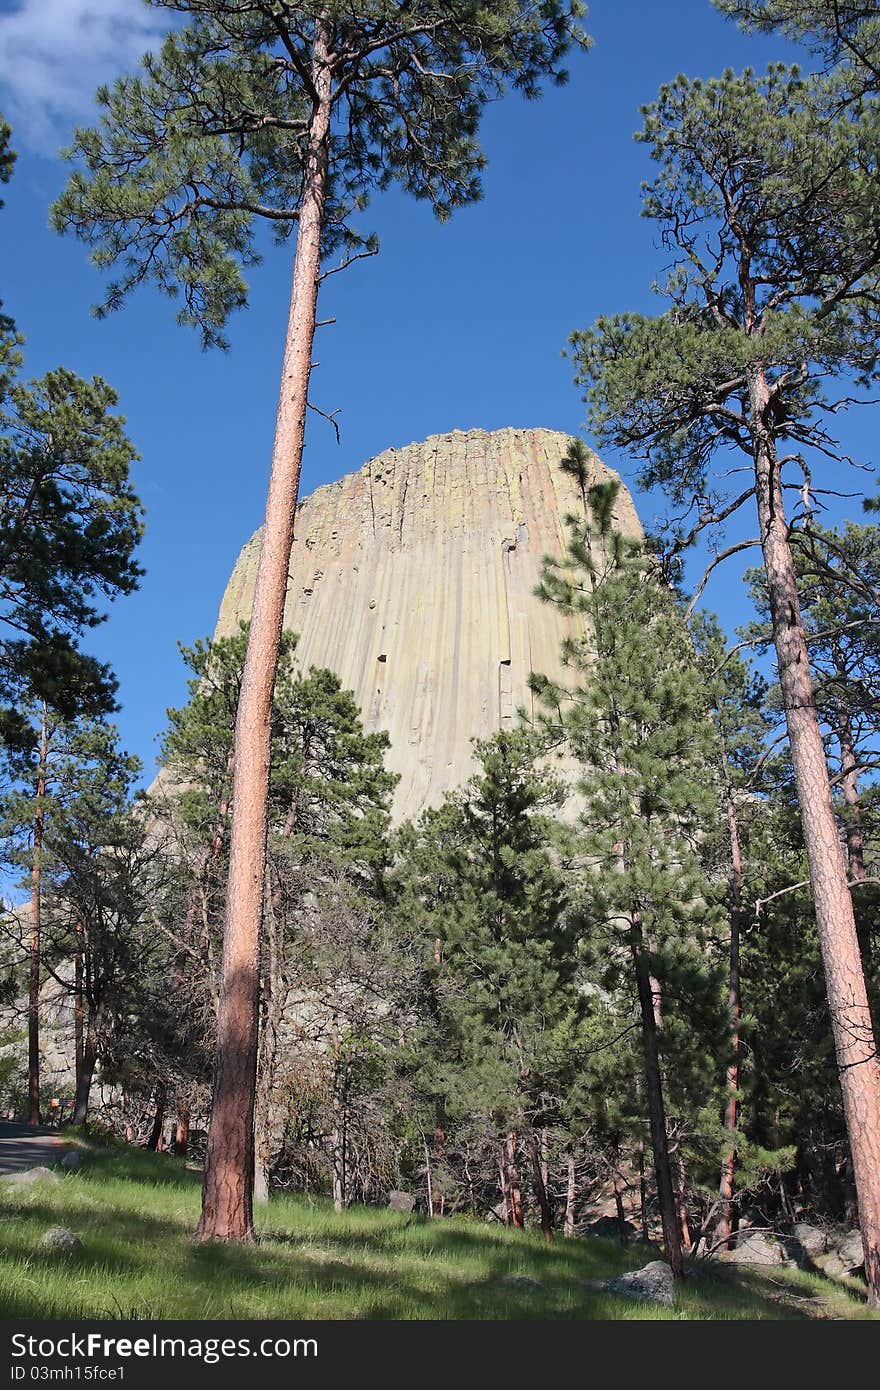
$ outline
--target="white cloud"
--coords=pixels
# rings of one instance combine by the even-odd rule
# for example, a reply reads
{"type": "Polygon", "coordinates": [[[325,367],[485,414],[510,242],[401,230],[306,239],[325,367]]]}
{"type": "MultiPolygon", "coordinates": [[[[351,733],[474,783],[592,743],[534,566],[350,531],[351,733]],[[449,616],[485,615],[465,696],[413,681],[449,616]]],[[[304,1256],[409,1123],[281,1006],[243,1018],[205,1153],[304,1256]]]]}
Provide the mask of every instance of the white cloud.
{"type": "Polygon", "coordinates": [[[170,12],[150,8],[141,0],[0,0],[0,110],[14,126],[14,144],[51,156],[68,140],[76,123],[87,120],[94,109],[94,91],[101,84],[132,68],[146,49],[155,48],[170,25],[170,12]]]}

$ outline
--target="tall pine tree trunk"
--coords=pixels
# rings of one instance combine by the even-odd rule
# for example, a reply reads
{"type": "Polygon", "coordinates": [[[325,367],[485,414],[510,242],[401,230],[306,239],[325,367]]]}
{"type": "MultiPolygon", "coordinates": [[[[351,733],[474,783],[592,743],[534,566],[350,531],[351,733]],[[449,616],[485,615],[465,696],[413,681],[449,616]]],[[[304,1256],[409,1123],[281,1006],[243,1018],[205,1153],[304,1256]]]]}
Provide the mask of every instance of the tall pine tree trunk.
{"type": "Polygon", "coordinates": [[[272,464],[246,657],[236,720],[230,856],[214,1091],[198,1237],[249,1241],[253,1236],[254,1118],[257,1062],[259,966],[271,735],[271,715],[294,531],[315,325],[327,180],[331,108],[331,81],[326,24],[320,16],[315,21],[311,76],[316,93],[309,135],[272,464]]]}
{"type": "Polygon", "coordinates": [[[570,1156],[567,1161],[567,1175],[566,1198],[563,1233],[567,1237],[573,1237],[575,1233],[576,1219],[576,1166],[574,1157],[570,1156]]]}
{"type": "Polygon", "coordinates": [[[677,1156],[678,1180],[676,1196],[679,1224],[681,1235],[683,1252],[688,1255],[693,1251],[693,1239],[691,1234],[688,1201],[687,1170],[681,1152],[679,1139],[679,1148],[677,1156]]]}
{"type": "Polygon", "coordinates": [[[73,1119],[74,1125],[85,1125],[87,1121],[91,1090],[97,1060],[99,1032],[102,1026],[103,1014],[103,1006],[99,1005],[93,1017],[90,1013],[84,1041],[81,1064],[77,1078],[73,1119]]]}
{"type": "Polygon", "coordinates": [[[727,788],[726,805],[731,854],[729,979],[728,1002],[731,1036],[731,1057],[726,1076],[727,1093],[723,1121],[728,1143],[722,1162],[719,1190],[719,1213],[715,1233],[721,1249],[728,1248],[733,1228],[733,1201],[736,1152],[735,1141],[738,1107],[739,1060],[739,1024],[741,1013],[740,948],[742,917],[743,864],[738,820],[732,790],[727,788]]]}
{"type": "Polygon", "coordinates": [[[675,1275],[682,1278],[684,1271],[682,1244],[669,1152],[657,1032],[657,996],[650,972],[639,912],[634,911],[631,916],[630,947],[634,967],[640,1011],[646,1090],[655,1173],[666,1257],[675,1275]]]}
{"type": "Polygon", "coordinates": [[[157,1088],[153,1123],[145,1147],[160,1153],[164,1148],[163,1133],[167,1095],[167,1086],[163,1081],[157,1088]]]}
{"type": "Polygon", "coordinates": [[[261,1204],[269,1201],[269,1175],[272,1158],[272,1101],[278,1051],[278,1039],[282,1010],[278,928],[278,922],[281,909],[280,896],[275,893],[267,913],[267,936],[264,968],[262,972],[262,994],[261,1003],[262,1023],[259,1042],[259,1058],[254,1126],[255,1140],[254,1196],[261,1204]]]}
{"type": "Polygon", "coordinates": [[[758,514],[777,663],[825,975],[827,995],[858,1199],[870,1303],[880,1307],[880,1070],[844,857],[832,804],[830,785],[801,616],[797,580],[784,510],[781,477],[769,415],[771,395],[764,371],[756,366],[748,372],[758,514]]]}
{"type": "Polygon", "coordinates": [[[863,882],[867,875],[864,858],[864,833],[862,823],[857,769],[858,765],[855,753],[851,721],[841,718],[837,732],[841,759],[841,783],[845,804],[844,829],[849,875],[852,881],[858,883],[863,882]]]}
{"type": "Polygon", "coordinates": [[[40,1125],[40,1079],[39,1024],[41,956],[41,861],[43,844],[48,745],[47,707],[44,701],[41,708],[40,747],[36,785],[31,882],[31,923],[29,965],[28,1024],[28,1124],[40,1125]]]}
{"type": "Polygon", "coordinates": [[[74,1032],[75,1054],[75,1087],[78,1092],[83,1068],[84,1050],[84,963],[83,946],[84,930],[82,922],[76,924],[77,947],[75,956],[74,977],[74,1032]]]}
{"type": "Polygon", "coordinates": [[[191,1108],[189,1100],[180,1102],[178,1109],[174,1135],[174,1154],[179,1157],[186,1157],[188,1148],[191,1118],[191,1108]]]}
{"type": "Polygon", "coordinates": [[[511,1131],[502,1141],[499,1162],[499,1170],[501,1189],[505,1214],[505,1224],[522,1229],[524,1225],[521,1190],[519,1184],[516,1153],[517,1147],[517,1134],[511,1131]]]}
{"type": "Polygon", "coordinates": [[[532,1169],[534,1187],[540,1213],[541,1227],[544,1238],[548,1243],[552,1241],[553,1237],[552,1211],[548,1194],[546,1181],[537,1139],[533,1131],[529,1129],[526,1142],[532,1169]]]}
{"type": "Polygon", "coordinates": [[[639,1176],[640,1213],[641,1235],[643,1242],[647,1244],[650,1239],[650,1235],[647,1216],[647,1188],[645,1168],[645,1154],[644,1143],[641,1139],[637,1146],[637,1164],[639,1176]]]}

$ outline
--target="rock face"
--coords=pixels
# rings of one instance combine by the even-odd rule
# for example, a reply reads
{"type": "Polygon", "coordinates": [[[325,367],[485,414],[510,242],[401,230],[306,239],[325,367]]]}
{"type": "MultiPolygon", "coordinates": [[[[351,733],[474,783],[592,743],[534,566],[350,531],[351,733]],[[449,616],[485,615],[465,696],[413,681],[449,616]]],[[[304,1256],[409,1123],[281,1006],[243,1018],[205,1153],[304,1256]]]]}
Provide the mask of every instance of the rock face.
{"type": "MultiPolygon", "coordinates": [[[[579,485],[558,467],[570,444],[568,435],[541,429],[455,432],[387,452],[333,484],[320,488],[299,505],[284,625],[299,634],[298,665],[330,667],[354,693],[368,730],[387,729],[392,743],[387,765],[401,776],[394,803],[395,820],[410,818],[467,779],[473,768],[470,740],[515,725],[518,707],[533,707],[527,681],[530,670],[561,677],[560,646],[572,623],[533,595],[544,554],[562,556],[566,541],[565,515],[584,509],[579,485]]],[[[251,612],[259,546],[258,532],[240,554],[221,606],[216,636],[230,635],[251,612]]],[[[621,487],[616,510],[617,525],[628,537],[642,534],[629,493],[621,487]]],[[[594,456],[590,482],[617,477],[594,456]]]]}

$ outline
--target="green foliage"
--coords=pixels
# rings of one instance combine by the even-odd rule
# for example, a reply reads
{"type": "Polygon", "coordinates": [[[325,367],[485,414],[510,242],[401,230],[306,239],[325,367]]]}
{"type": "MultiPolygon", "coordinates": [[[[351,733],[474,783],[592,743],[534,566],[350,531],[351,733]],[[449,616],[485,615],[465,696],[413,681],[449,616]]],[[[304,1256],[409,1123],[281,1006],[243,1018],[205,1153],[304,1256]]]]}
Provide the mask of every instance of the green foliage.
{"type": "Polygon", "coordinates": [[[612,526],[616,484],[608,484],[591,494],[592,523],[572,522],[570,542],[563,560],[545,559],[541,596],[579,618],[584,636],[567,641],[564,656],[574,682],[561,685],[533,673],[532,686],[544,705],[543,727],[575,758],[579,771],[578,861],[582,866],[576,909],[586,976],[602,1002],[596,1010],[596,1059],[587,1063],[584,1098],[600,1131],[619,1138],[642,1116],[643,1094],[631,1032],[636,1026],[634,952],[644,952],[663,1007],[659,1035],[671,1121],[690,1141],[698,1131],[707,1145],[706,1109],[718,1094],[718,1060],[724,1053],[726,1033],[716,941],[722,919],[722,892],[706,850],[719,810],[716,770],[720,760],[718,733],[709,716],[706,688],[687,629],[672,592],[657,582],[636,544],[625,545],[612,526]],[[603,1094],[616,1063],[621,1078],[610,1101],[603,1094]]]}
{"type": "MultiPolygon", "coordinates": [[[[25,699],[42,699],[68,719],[82,713],[95,715],[112,708],[116,683],[109,668],[78,650],[77,641],[84,632],[103,620],[102,602],[135,589],[142,572],[132,557],[142,533],[142,508],[129,480],[129,467],[137,457],[123,430],[124,421],[111,412],[118,401],[115,392],[99,378],[87,382],[62,367],[28,383],[18,380],[23,340],[8,317],[0,315],[0,743],[15,747],[27,743],[27,724],[15,707],[25,699]]],[[[10,128],[0,118],[0,183],[9,179],[15,158],[8,146],[10,128]]]]}
{"type": "Polygon", "coordinates": [[[135,589],[141,572],[132,555],[142,533],[142,511],[127,474],[134,455],[119,418],[109,413],[117,398],[111,388],[97,378],[88,383],[62,367],[38,381],[10,386],[0,401],[0,485],[3,491],[0,518],[0,620],[7,631],[0,639],[3,672],[0,697],[14,700],[23,689],[66,713],[105,704],[115,685],[109,670],[77,651],[74,639],[103,619],[100,601],[135,589]]]}
{"type": "Polygon", "coordinates": [[[766,738],[773,726],[773,719],[767,708],[768,682],[740,652],[729,647],[727,637],[715,616],[700,610],[690,619],[690,632],[705,685],[707,706],[711,710],[724,760],[718,765],[724,781],[734,790],[754,789],[760,778],[759,768],[767,753],[766,738]]]}
{"type": "Polygon", "coordinates": [[[845,116],[828,117],[820,87],[794,70],[776,64],[760,79],[749,70],[704,82],[680,77],[662,88],[657,102],[646,109],[642,139],[659,169],[645,188],[644,214],[654,221],[675,259],[662,291],[672,305],[660,318],[631,314],[599,319],[592,329],[571,335],[577,382],[585,388],[593,427],[599,439],[630,450],[643,460],[642,482],[662,484],[676,503],[698,500],[700,519],[729,515],[751,495],[751,489],[720,507],[708,482],[707,467],[719,449],[734,447],[752,456],[752,426],[748,397],[748,374],[760,364],[771,386],[770,420],[777,439],[789,445],[788,461],[807,467],[802,450],[814,447],[838,456],[822,419],[843,402],[825,392],[824,379],[849,371],[870,375],[876,364],[876,295],[880,257],[877,161],[878,114],[870,104],[855,104],[845,116]]]}
{"type": "Polygon", "coordinates": [[[583,1013],[583,1000],[577,989],[577,951],[568,908],[566,883],[554,847],[559,842],[554,819],[565,797],[561,784],[535,764],[540,745],[528,731],[508,731],[474,745],[479,770],[466,785],[402,834],[397,874],[398,914],[422,975],[421,1024],[409,1041],[422,1095],[439,1097],[454,1116],[481,1116],[495,1133],[508,1124],[543,1122],[559,1091],[559,1078],[583,1013]]]}
{"type": "Polygon", "coordinates": [[[26,749],[8,758],[11,786],[0,802],[0,832],[5,842],[5,860],[29,874],[32,866],[32,836],[34,819],[38,809],[43,819],[43,863],[49,871],[69,853],[71,838],[78,840],[86,832],[93,842],[104,824],[127,807],[141,766],[139,760],[118,748],[118,729],[104,721],[86,717],[68,721],[50,709],[28,706],[23,712],[34,732],[26,749]],[[37,788],[41,781],[45,788],[37,806],[37,788]]]}
{"type": "Polygon", "coordinates": [[[55,228],[72,231],[94,248],[93,259],[103,269],[118,268],[100,312],[117,307],[135,286],[149,279],[184,302],[178,320],[199,327],[205,344],[225,344],[223,330],[230,313],[247,301],[244,271],[259,260],[254,226],[265,220],[282,242],[295,228],[307,186],[308,135],[319,103],[314,47],[318,30],[326,39],[333,111],[323,252],[375,250],[375,240],[358,232],[351,221],[364,207],[370,192],[397,182],[417,198],[427,200],[441,219],[479,197],[483,155],[476,136],[483,106],[510,86],[534,98],[544,77],[563,82],[562,58],[573,43],[586,44],[577,22],[584,9],[578,0],[542,4],[415,1],[402,6],[389,0],[371,0],[356,11],[338,0],[279,6],[270,0],[231,6],[222,0],[151,0],[186,17],[187,23],[166,38],[159,53],[145,55],[139,73],[100,89],[101,123],[78,132],[68,155],[81,164],[53,208],[55,228]]]}
{"type": "MultiPolygon", "coordinates": [[[[389,743],[386,732],[364,733],[354,699],[333,672],[313,667],[304,675],[295,667],[296,636],[284,632],[274,701],[269,813],[271,844],[293,862],[303,862],[311,857],[336,857],[339,863],[362,863],[377,871],[384,859],[390,797],[398,779],[382,765],[389,743]]],[[[189,681],[190,701],[182,708],[168,711],[169,726],[162,744],[162,762],[175,786],[176,813],[203,847],[224,830],[230,811],[234,728],[248,637],[248,624],[243,621],[234,637],[200,641],[180,651],[193,675],[189,681]]]]}
{"type": "Polygon", "coordinates": [[[820,53],[830,62],[841,65],[835,77],[844,79],[844,90],[877,92],[880,88],[880,18],[874,0],[713,0],[717,7],[724,13],[739,20],[745,27],[760,32],[779,31],[792,39],[805,41],[813,51],[820,53]]]}

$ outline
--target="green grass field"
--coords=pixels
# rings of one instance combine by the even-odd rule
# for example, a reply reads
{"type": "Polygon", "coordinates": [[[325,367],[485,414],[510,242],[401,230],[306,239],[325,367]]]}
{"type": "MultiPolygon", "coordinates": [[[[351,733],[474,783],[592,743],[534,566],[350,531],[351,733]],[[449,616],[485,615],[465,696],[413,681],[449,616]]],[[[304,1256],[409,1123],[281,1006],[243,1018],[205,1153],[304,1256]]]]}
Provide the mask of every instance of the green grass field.
{"type": "Polygon", "coordinates": [[[621,1250],[613,1241],[560,1239],[548,1248],[538,1236],[459,1219],[434,1221],[361,1207],[337,1217],[326,1201],[280,1196],[259,1214],[260,1240],[250,1248],[191,1242],[199,1208],[200,1178],[177,1160],[125,1148],[91,1151],[81,1171],[19,1190],[0,1183],[0,1314],[3,1318],[282,1319],[617,1319],[857,1318],[870,1316],[859,1294],[807,1273],[699,1267],[681,1288],[675,1310],[655,1309],[590,1288],[590,1284],[647,1262],[645,1249],[621,1250]],[[51,1226],[67,1225],[79,1235],[83,1247],[70,1255],[40,1248],[40,1237],[51,1226]],[[512,1287],[503,1280],[520,1274],[540,1283],[539,1289],[512,1287]]]}

